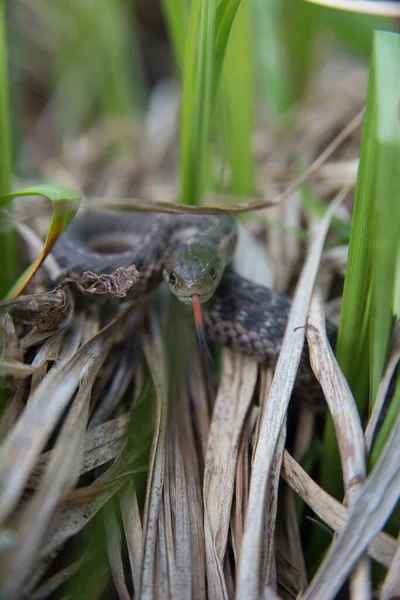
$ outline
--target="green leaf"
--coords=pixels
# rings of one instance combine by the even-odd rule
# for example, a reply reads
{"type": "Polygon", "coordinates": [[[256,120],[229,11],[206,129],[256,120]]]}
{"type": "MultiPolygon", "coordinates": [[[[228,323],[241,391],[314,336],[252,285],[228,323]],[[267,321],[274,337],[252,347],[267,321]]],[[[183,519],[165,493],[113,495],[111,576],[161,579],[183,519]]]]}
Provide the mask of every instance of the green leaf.
{"type": "Polygon", "coordinates": [[[24,272],[6,296],[6,298],[12,298],[20,294],[24,288],[36,272],[53,247],[56,241],[72,219],[77,211],[81,197],[76,192],[60,186],[50,185],[44,184],[25,188],[21,190],[4,195],[0,197],[0,206],[5,205],[12,197],[31,196],[37,195],[46,197],[53,203],[53,215],[49,227],[43,249],[39,257],[24,272]]]}

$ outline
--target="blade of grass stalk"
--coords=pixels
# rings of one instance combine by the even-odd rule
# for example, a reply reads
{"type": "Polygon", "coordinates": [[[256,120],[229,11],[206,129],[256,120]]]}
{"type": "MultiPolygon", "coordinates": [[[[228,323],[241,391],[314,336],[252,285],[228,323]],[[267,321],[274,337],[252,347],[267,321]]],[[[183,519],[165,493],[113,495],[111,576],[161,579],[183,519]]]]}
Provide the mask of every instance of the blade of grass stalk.
{"type": "MultiPolygon", "coordinates": [[[[155,561],[156,563],[154,588],[157,590],[157,595],[161,598],[169,598],[172,586],[171,579],[175,570],[175,564],[172,533],[171,529],[166,522],[167,518],[171,524],[171,508],[168,494],[164,494],[164,510],[160,510],[158,518],[158,535],[155,561]]],[[[166,472],[168,468],[168,457],[165,462],[166,472]]]]}
{"type": "MultiPolygon", "coordinates": [[[[182,410],[177,406],[177,425],[180,446],[178,450],[183,459],[188,501],[189,522],[192,589],[196,591],[197,599],[206,600],[205,556],[204,527],[201,474],[204,457],[196,446],[192,424],[193,420],[193,404],[199,404],[205,401],[205,382],[199,365],[200,359],[197,355],[191,365],[196,365],[192,371],[193,375],[192,380],[195,387],[195,392],[190,399],[188,390],[182,390],[182,410]]],[[[199,416],[207,410],[207,403],[203,407],[199,407],[199,416]]],[[[208,429],[208,418],[202,425],[208,429]]]]}
{"type": "MultiPolygon", "coordinates": [[[[255,428],[259,412],[258,407],[252,406],[250,410],[245,422],[240,442],[235,479],[235,512],[234,523],[232,526],[234,533],[234,545],[233,549],[235,557],[235,563],[238,564],[243,534],[248,497],[250,474],[250,466],[248,460],[250,453],[252,436],[255,428]]],[[[263,380],[264,388],[267,386],[263,380]]]]}
{"type": "Polygon", "coordinates": [[[231,30],[238,11],[243,0],[222,0],[218,5],[216,19],[217,19],[216,28],[215,53],[215,74],[214,93],[216,93],[218,86],[221,73],[223,67],[224,59],[232,34],[234,35],[231,30]]]}
{"type": "MultiPolygon", "coordinates": [[[[318,517],[332,529],[332,531],[338,534],[343,528],[347,522],[349,509],[329,495],[320,487],[315,482],[293,458],[286,450],[285,450],[282,471],[282,477],[288,484],[308,505],[318,517]]],[[[384,532],[380,532],[371,542],[368,547],[368,552],[371,557],[380,564],[386,567],[389,567],[397,549],[396,539],[384,532]]]]}
{"type": "MultiPolygon", "coordinates": [[[[125,478],[117,478],[108,485],[103,486],[103,490],[95,496],[87,501],[64,509],[57,516],[55,520],[47,534],[39,553],[38,560],[46,562],[51,554],[61,547],[63,543],[83,529],[96,515],[101,509],[118,491],[122,487],[126,480],[125,478]]],[[[113,465],[98,478],[92,485],[93,485],[113,479],[115,469],[113,465]]]]}
{"type": "Polygon", "coordinates": [[[318,224],[297,287],[288,321],[280,355],[276,367],[254,457],[246,521],[238,573],[237,596],[256,600],[259,596],[261,580],[261,555],[263,522],[263,511],[259,509],[267,504],[266,495],[271,467],[276,446],[285,417],[289,400],[299,364],[305,336],[304,328],[307,318],[308,306],[311,298],[313,283],[317,273],[319,262],[330,221],[335,211],[347,194],[349,188],[345,188],[330,206],[325,216],[318,224]]]}
{"type": "Polygon", "coordinates": [[[367,479],[356,504],[348,513],[348,519],[344,528],[334,542],[306,592],[302,598],[306,600],[314,600],[321,598],[325,600],[330,600],[334,598],[362,553],[366,550],[368,545],[382,529],[399,499],[400,491],[400,467],[398,459],[398,449],[400,445],[400,416],[398,415],[392,431],[375,467],[367,479]]]}
{"type": "Polygon", "coordinates": [[[400,595],[400,581],[399,577],[400,567],[400,532],[397,541],[397,548],[396,552],[386,576],[381,588],[380,593],[379,600],[390,600],[400,595]]]}
{"type": "MultiPolygon", "coordinates": [[[[367,93],[367,107],[361,145],[361,153],[350,241],[349,253],[337,347],[338,361],[357,401],[361,414],[366,410],[368,379],[370,383],[370,397],[375,398],[383,370],[387,349],[393,312],[393,300],[395,281],[395,262],[387,259],[398,255],[400,206],[396,199],[400,183],[400,125],[397,102],[400,92],[400,36],[384,32],[376,32],[367,93]]],[[[335,437],[333,433],[332,422],[327,420],[322,465],[321,483],[325,489],[338,497],[341,492],[340,473],[332,473],[332,466],[338,463],[335,437]]],[[[317,543],[316,554],[321,555],[321,548],[317,543]]]]}
{"type": "Polygon", "coordinates": [[[375,32],[372,69],[374,101],[376,105],[375,129],[377,148],[374,178],[374,190],[373,215],[375,231],[374,248],[371,258],[372,277],[370,346],[371,378],[371,397],[375,398],[382,375],[393,317],[393,303],[396,260],[399,251],[400,239],[399,225],[400,219],[400,206],[398,200],[400,185],[400,119],[398,99],[400,95],[400,35],[383,32],[375,32]],[[394,260],[387,260],[390,256],[394,260]]]}
{"type": "MultiPolygon", "coordinates": [[[[335,359],[326,334],[325,321],[322,299],[319,292],[314,292],[311,303],[306,334],[309,346],[311,366],[323,390],[334,423],[337,442],[339,447],[347,503],[350,508],[357,503],[366,475],[365,443],[359,414],[347,382],[335,359]]],[[[369,563],[367,557],[362,556],[351,576],[350,583],[350,593],[353,598],[367,598],[371,596],[371,588],[369,570],[369,563]]]]}
{"type": "MultiPolygon", "coordinates": [[[[135,436],[128,436],[114,463],[96,480],[91,485],[76,489],[69,493],[67,497],[60,507],[61,511],[48,532],[42,548],[39,554],[39,562],[27,585],[27,591],[31,590],[49,566],[49,556],[52,561],[66,540],[78,533],[86,526],[102,507],[120,488],[132,474],[132,470],[125,474],[127,463],[137,459],[138,455],[143,454],[141,428],[141,421],[135,436]]],[[[147,404],[141,387],[139,386],[138,393],[135,397],[133,413],[129,415],[129,425],[132,425],[132,419],[136,419],[140,417],[136,410],[135,402],[147,404]]],[[[100,545],[96,543],[92,544],[99,556],[103,551],[103,541],[99,539],[100,545]]],[[[92,537],[97,535],[99,528],[95,525],[90,531],[92,537]]],[[[148,406],[145,410],[148,417],[148,406]]],[[[91,591],[90,596],[92,596],[92,588],[88,585],[91,591]]]]}
{"type": "MultiPolygon", "coordinates": [[[[279,476],[281,468],[287,433],[287,423],[286,417],[280,432],[271,466],[267,494],[267,504],[265,508],[265,519],[263,535],[264,546],[264,550],[262,554],[261,577],[261,589],[275,588],[276,584],[277,570],[275,551],[276,547],[276,522],[278,506],[279,476]]],[[[268,400],[269,390],[264,395],[262,401],[264,408],[268,400]]],[[[264,415],[262,411],[261,418],[264,415]]]]}
{"type": "MultiPolygon", "coordinates": [[[[238,8],[239,2],[230,2],[236,16],[234,22],[230,21],[226,23],[227,19],[221,20],[218,24],[218,30],[216,44],[216,82],[219,76],[218,71],[221,67],[224,54],[225,58],[223,64],[221,86],[221,100],[224,123],[224,145],[231,172],[231,188],[234,193],[240,195],[251,195],[254,191],[254,169],[252,151],[253,102],[253,91],[251,49],[251,40],[249,16],[249,0],[243,0],[238,8]],[[227,30],[228,44],[223,37],[222,28],[224,24],[227,30]],[[219,60],[219,53],[223,55],[219,60]],[[220,59],[221,65],[217,64],[220,59]]],[[[224,6],[221,2],[217,16],[221,18],[220,9],[224,6]]]]}
{"type": "Polygon", "coordinates": [[[244,421],[252,399],[257,379],[258,365],[249,358],[240,356],[226,349],[223,352],[223,361],[221,381],[214,407],[209,434],[203,486],[205,541],[208,593],[211,598],[228,598],[224,574],[224,565],[231,514],[239,443],[244,421]]]}
{"type": "Polygon", "coordinates": [[[28,365],[12,358],[2,357],[4,358],[0,358],[0,377],[3,377],[7,375],[15,378],[16,379],[23,379],[28,377],[33,374],[37,369],[33,366],[28,365]]]}
{"type": "Polygon", "coordinates": [[[140,579],[141,563],[141,558],[143,554],[143,533],[139,507],[135,486],[133,480],[120,492],[120,504],[125,537],[127,545],[130,567],[135,590],[140,579]]]}
{"type": "Polygon", "coordinates": [[[378,312],[374,319],[371,331],[371,382],[372,392],[375,397],[382,371],[390,329],[394,279],[393,263],[387,260],[388,256],[397,256],[399,211],[396,193],[400,186],[400,127],[396,98],[400,93],[400,36],[383,32],[376,32],[368,88],[366,113],[362,139],[360,164],[350,241],[349,256],[343,296],[342,315],[338,337],[337,356],[346,377],[355,394],[359,385],[360,372],[363,379],[368,371],[360,368],[360,358],[362,347],[368,340],[360,340],[369,286],[373,290],[372,305],[369,309],[372,314],[378,312]],[[378,267],[383,269],[380,273],[378,267]]]}
{"type": "Polygon", "coordinates": [[[38,195],[46,197],[51,200],[53,207],[53,215],[49,227],[45,243],[42,252],[35,262],[27,269],[8,293],[6,298],[13,298],[21,293],[24,288],[36,272],[46,257],[50,252],[56,241],[72,219],[78,208],[80,200],[80,195],[73,191],[59,186],[47,185],[37,185],[19,191],[6,194],[0,197],[0,206],[4,205],[13,197],[38,195]]]}
{"type": "Polygon", "coordinates": [[[143,346],[155,387],[157,402],[157,410],[156,421],[150,456],[143,524],[143,545],[144,551],[142,559],[141,579],[138,583],[138,594],[143,599],[152,597],[154,581],[156,543],[157,537],[157,523],[161,500],[161,492],[163,487],[165,464],[165,450],[168,406],[168,388],[161,340],[158,335],[156,344],[153,344],[148,336],[143,337],[143,346]]]}
{"type": "Polygon", "coordinates": [[[71,358],[67,358],[63,364],[60,359],[35,391],[21,416],[2,444],[1,449],[3,460],[0,466],[2,485],[0,492],[0,520],[4,519],[13,508],[20,497],[32,467],[46,442],[59,418],[89,366],[91,358],[90,354],[96,350],[101,343],[111,336],[114,327],[121,327],[128,308],[121,311],[115,319],[75,353],[71,358]]]}
{"type": "MultiPolygon", "coordinates": [[[[89,486],[73,490],[68,496],[62,506],[62,510],[55,520],[44,541],[43,547],[40,553],[40,560],[45,563],[51,554],[58,551],[64,542],[79,532],[98,512],[102,507],[121,487],[132,475],[132,468],[127,473],[126,464],[132,464],[132,460],[136,461],[143,453],[143,434],[147,441],[149,425],[149,416],[148,395],[146,390],[138,385],[133,404],[133,409],[129,415],[128,434],[113,464],[89,486]],[[135,431],[135,435],[130,435],[133,423],[139,426],[135,431]],[[146,422],[142,422],[143,414],[139,414],[141,407],[144,411],[146,422]]],[[[32,586],[39,579],[32,577],[33,581],[32,586]]],[[[90,447],[94,441],[90,441],[90,447]]],[[[92,431],[87,434],[92,435],[92,431]]],[[[102,550],[102,546],[98,549],[102,550]]]]}
{"type": "Polygon", "coordinates": [[[315,20],[310,17],[312,9],[304,3],[295,3],[284,0],[266,3],[261,0],[256,0],[252,3],[253,19],[254,42],[257,78],[260,83],[268,117],[278,122],[287,110],[299,97],[306,85],[310,71],[311,53],[315,28],[315,20]]]}
{"type": "Polygon", "coordinates": [[[79,391],[74,399],[73,404],[64,423],[42,481],[39,488],[21,516],[18,525],[17,532],[20,543],[14,551],[7,566],[7,574],[4,580],[2,592],[5,598],[14,598],[18,595],[24,582],[28,577],[37,557],[39,548],[48,525],[58,505],[75,484],[79,476],[79,469],[83,451],[84,436],[88,417],[91,388],[99,370],[113,342],[109,339],[98,348],[93,348],[86,372],[82,377],[79,391]]]}
{"type": "Polygon", "coordinates": [[[30,596],[31,600],[43,600],[43,598],[47,598],[69,579],[74,576],[88,558],[83,556],[69,564],[69,565],[59,571],[43,582],[30,596]]]}
{"type": "Polygon", "coordinates": [[[181,135],[181,201],[185,204],[198,205],[206,188],[209,165],[209,143],[212,117],[215,113],[216,94],[226,49],[233,22],[241,0],[225,0],[218,4],[210,0],[194,0],[192,3],[185,49],[183,76],[183,89],[181,135]]]}
{"type": "Polygon", "coordinates": [[[182,73],[184,65],[185,47],[187,26],[189,18],[189,7],[186,0],[161,0],[160,3],[164,16],[170,40],[174,50],[175,60],[181,73],[182,73]]]}
{"type": "MultiPolygon", "coordinates": [[[[84,443],[84,453],[82,459],[79,473],[83,474],[92,470],[114,459],[119,453],[124,442],[129,422],[129,415],[125,414],[96,427],[86,433],[84,443]]],[[[27,485],[32,488],[36,487],[43,476],[44,469],[51,458],[52,450],[41,454],[33,469],[27,485]]]]}
{"type": "Polygon", "coordinates": [[[125,579],[121,545],[122,539],[122,534],[120,526],[115,513],[115,508],[112,504],[108,503],[103,510],[107,543],[107,551],[110,568],[117,593],[120,600],[130,600],[131,597],[128,590],[125,579]]]}
{"type": "Polygon", "coordinates": [[[191,204],[198,205],[205,190],[207,176],[208,158],[208,146],[211,123],[212,101],[214,78],[214,63],[216,4],[211,0],[193,0],[191,10],[185,48],[184,73],[182,103],[181,141],[181,201],[185,204],[191,204]]]}
{"type": "MultiPolygon", "coordinates": [[[[169,437],[167,466],[165,482],[164,495],[169,495],[172,513],[175,517],[174,528],[172,532],[172,544],[169,549],[169,553],[175,549],[175,564],[172,573],[172,596],[186,598],[190,597],[193,588],[192,575],[191,533],[190,526],[189,509],[188,488],[179,432],[175,428],[175,418],[171,434],[169,437]]],[[[174,519],[169,519],[172,526],[174,519]]],[[[179,406],[180,411],[185,409],[179,406]]],[[[178,403],[174,407],[178,409],[178,403]]]]}
{"type": "Polygon", "coordinates": [[[357,408],[348,385],[335,359],[326,334],[325,324],[321,294],[314,292],[310,308],[307,331],[306,333],[310,351],[310,360],[314,373],[321,385],[336,427],[336,435],[340,449],[343,474],[348,505],[351,506],[357,498],[359,485],[366,477],[365,446],[362,426],[357,408]]]}

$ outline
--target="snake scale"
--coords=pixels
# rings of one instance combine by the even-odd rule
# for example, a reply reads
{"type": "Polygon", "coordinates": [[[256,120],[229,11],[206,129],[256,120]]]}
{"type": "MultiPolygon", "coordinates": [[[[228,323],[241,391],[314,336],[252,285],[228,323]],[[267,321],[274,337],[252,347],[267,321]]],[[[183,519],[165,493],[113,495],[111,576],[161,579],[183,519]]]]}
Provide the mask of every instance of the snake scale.
{"type": "MultiPolygon", "coordinates": [[[[76,216],[54,247],[53,252],[61,268],[77,276],[88,270],[100,274],[107,274],[120,267],[136,266],[139,276],[130,293],[133,297],[149,294],[164,278],[174,295],[186,303],[192,303],[192,295],[197,295],[201,302],[207,302],[204,321],[206,336],[209,341],[227,346],[238,352],[254,357],[256,361],[271,365],[275,364],[281,347],[291,303],[286,295],[255,284],[237,274],[229,267],[236,245],[236,227],[234,219],[229,216],[165,215],[148,215],[129,213],[98,213],[89,211],[76,216]]],[[[305,349],[300,367],[296,386],[313,401],[313,396],[320,396],[320,390],[313,376],[305,349]]],[[[330,328],[330,340],[334,343],[335,331],[330,328]]]]}

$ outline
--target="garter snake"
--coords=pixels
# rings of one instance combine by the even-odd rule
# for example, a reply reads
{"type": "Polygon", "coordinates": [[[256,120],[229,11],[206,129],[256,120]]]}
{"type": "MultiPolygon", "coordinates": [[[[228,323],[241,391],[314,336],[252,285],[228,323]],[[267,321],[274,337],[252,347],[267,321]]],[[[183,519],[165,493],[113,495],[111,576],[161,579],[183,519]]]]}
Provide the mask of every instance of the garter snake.
{"type": "MultiPolygon", "coordinates": [[[[274,365],[281,347],[291,303],[286,295],[255,284],[239,276],[229,267],[236,245],[236,227],[234,219],[230,216],[168,215],[148,215],[129,213],[98,213],[89,211],[75,217],[52,251],[61,267],[77,276],[88,270],[97,273],[110,273],[118,267],[127,267],[134,264],[140,275],[130,294],[139,296],[148,294],[164,279],[175,296],[185,303],[192,303],[197,298],[203,303],[210,300],[204,319],[206,337],[209,341],[228,346],[238,352],[252,356],[259,362],[274,365]]],[[[304,384],[316,386],[305,351],[298,377],[304,384]]],[[[335,331],[331,328],[331,339],[335,337],[335,331]]]]}

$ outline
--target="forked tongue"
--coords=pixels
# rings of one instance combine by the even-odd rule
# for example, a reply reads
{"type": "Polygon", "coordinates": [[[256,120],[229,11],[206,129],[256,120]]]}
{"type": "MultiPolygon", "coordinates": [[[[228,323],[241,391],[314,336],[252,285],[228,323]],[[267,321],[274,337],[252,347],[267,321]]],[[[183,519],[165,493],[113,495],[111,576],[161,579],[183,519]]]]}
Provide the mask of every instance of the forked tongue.
{"type": "Polygon", "coordinates": [[[213,365],[213,362],[207,343],[206,339],[200,300],[198,295],[192,295],[192,301],[194,320],[198,341],[203,357],[207,357],[207,358],[213,365]]]}

